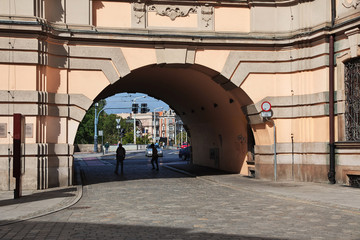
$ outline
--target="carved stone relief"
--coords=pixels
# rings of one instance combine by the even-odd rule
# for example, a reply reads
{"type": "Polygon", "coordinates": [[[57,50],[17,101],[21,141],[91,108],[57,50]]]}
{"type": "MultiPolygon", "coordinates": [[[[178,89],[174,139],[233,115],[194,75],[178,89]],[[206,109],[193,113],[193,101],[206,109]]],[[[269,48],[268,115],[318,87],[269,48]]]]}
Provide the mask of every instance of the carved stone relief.
{"type": "Polygon", "coordinates": [[[360,6],[360,0],[342,0],[342,4],[344,7],[349,8],[353,7],[355,10],[358,6],[359,4],[360,6]]]}
{"type": "Polygon", "coordinates": [[[135,18],[136,16],[137,21],[136,21],[138,25],[141,21],[145,21],[141,19],[144,18],[145,12],[145,4],[143,3],[134,3],[133,7],[135,18]]]}
{"type": "Polygon", "coordinates": [[[133,3],[132,6],[132,27],[141,28],[145,28],[146,14],[146,8],[145,3],[133,3]]]}
{"type": "Polygon", "coordinates": [[[178,17],[186,17],[191,13],[197,13],[197,7],[193,6],[177,6],[157,5],[151,5],[153,6],[149,6],[148,10],[151,11],[155,11],[158,15],[163,16],[167,16],[173,21],[178,17]]]}
{"type": "Polygon", "coordinates": [[[202,6],[201,9],[201,27],[204,29],[213,29],[213,7],[209,6],[202,6]]]}

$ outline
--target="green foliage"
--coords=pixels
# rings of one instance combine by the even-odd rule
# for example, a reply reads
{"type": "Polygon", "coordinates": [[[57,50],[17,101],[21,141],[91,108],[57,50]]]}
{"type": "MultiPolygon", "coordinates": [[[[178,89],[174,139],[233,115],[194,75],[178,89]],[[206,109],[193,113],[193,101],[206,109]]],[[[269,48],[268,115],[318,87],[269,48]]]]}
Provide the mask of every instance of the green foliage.
{"type": "MultiPolygon", "coordinates": [[[[75,138],[75,144],[94,144],[94,130],[95,110],[95,106],[93,104],[87,112],[84,117],[78,128],[77,134],[75,138]]],[[[118,132],[121,130],[116,128],[117,123],[115,114],[111,114],[109,115],[102,111],[99,116],[98,123],[98,131],[103,130],[104,140],[103,138],[104,143],[108,142],[111,144],[116,144],[120,139],[118,132]]],[[[122,118],[120,122],[122,128],[126,128],[126,135],[129,135],[131,130],[131,135],[132,137],[132,131],[133,125],[132,123],[128,123],[122,118]]],[[[102,109],[106,106],[106,101],[101,99],[97,108],[99,112],[102,109]]],[[[123,144],[132,143],[133,139],[131,138],[131,141],[125,142],[123,138],[123,144]]],[[[102,137],[98,136],[98,143],[101,143],[102,137]]]]}
{"type": "MultiPolygon", "coordinates": [[[[94,143],[94,129],[95,109],[95,105],[93,104],[87,112],[84,117],[78,128],[78,130],[75,139],[75,144],[85,144],[94,143]]],[[[99,104],[98,109],[102,109],[106,104],[106,103],[105,99],[99,102],[99,104]]]]}
{"type": "Polygon", "coordinates": [[[138,137],[136,141],[137,141],[137,144],[149,144],[150,142],[149,136],[147,135],[143,135],[142,137],[138,137]]]}
{"type": "MultiPolygon", "coordinates": [[[[102,129],[104,137],[98,136],[98,143],[101,143],[103,139],[103,143],[109,142],[109,144],[117,144],[120,139],[120,129],[117,129],[117,124],[116,120],[117,116],[114,114],[106,114],[105,111],[102,111],[99,116],[98,123],[98,131],[102,129]]],[[[75,144],[94,144],[94,131],[95,109],[94,104],[87,112],[79,126],[75,140],[75,144]]],[[[133,143],[133,123],[125,120],[127,119],[121,119],[120,124],[121,128],[125,129],[125,133],[121,143],[126,144],[133,143]]],[[[149,144],[150,140],[149,136],[145,135],[144,136],[137,138],[137,144],[149,144]]],[[[101,100],[97,109],[100,111],[106,106],[106,100],[101,100]]]]}
{"type": "MultiPolygon", "coordinates": [[[[183,133],[179,132],[176,137],[177,139],[177,143],[180,147],[186,140],[186,131],[181,132],[183,133]],[[182,143],[181,141],[182,139],[182,143]]],[[[189,135],[187,140],[189,144],[191,141],[189,137],[189,135]]]]}

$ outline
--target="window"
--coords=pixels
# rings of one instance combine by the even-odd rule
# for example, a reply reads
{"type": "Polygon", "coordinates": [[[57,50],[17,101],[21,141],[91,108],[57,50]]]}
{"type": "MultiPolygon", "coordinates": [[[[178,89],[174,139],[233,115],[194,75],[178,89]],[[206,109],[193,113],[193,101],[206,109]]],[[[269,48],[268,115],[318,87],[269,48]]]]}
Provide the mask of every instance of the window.
{"type": "Polygon", "coordinates": [[[346,141],[360,141],[360,58],[358,58],[345,63],[345,93],[346,97],[345,106],[345,121],[346,141]]]}

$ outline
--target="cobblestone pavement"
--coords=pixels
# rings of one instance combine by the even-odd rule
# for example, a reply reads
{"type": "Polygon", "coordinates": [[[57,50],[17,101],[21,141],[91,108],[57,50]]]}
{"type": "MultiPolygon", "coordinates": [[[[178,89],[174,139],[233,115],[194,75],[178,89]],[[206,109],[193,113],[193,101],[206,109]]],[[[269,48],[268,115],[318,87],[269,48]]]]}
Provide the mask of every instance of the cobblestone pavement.
{"type": "MultiPolygon", "coordinates": [[[[162,166],[159,172],[151,170],[150,162],[134,157],[125,161],[125,172],[123,176],[114,174],[114,160],[110,157],[101,159],[84,159],[78,163],[82,167],[83,185],[83,197],[79,202],[71,207],[56,213],[30,220],[0,227],[0,239],[210,239],[266,239],[360,239],[360,209],[355,207],[343,205],[330,205],[322,201],[308,201],[293,195],[286,195],[286,189],[293,189],[300,185],[295,184],[282,188],[281,192],[268,192],[265,185],[261,182],[236,175],[229,175],[205,176],[196,178],[172,171],[162,166]]],[[[351,189],[358,197],[360,189],[351,189]]],[[[309,189],[305,194],[312,194],[309,189]]]]}

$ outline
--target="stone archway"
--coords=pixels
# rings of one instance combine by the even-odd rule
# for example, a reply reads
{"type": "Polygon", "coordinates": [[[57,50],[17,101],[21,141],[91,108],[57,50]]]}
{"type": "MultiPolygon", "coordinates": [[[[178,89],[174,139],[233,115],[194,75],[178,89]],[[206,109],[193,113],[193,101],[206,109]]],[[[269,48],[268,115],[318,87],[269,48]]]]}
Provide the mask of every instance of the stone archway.
{"type": "Polygon", "coordinates": [[[240,107],[250,104],[250,100],[244,92],[240,89],[235,87],[230,91],[225,90],[222,86],[214,81],[213,77],[219,75],[216,71],[197,65],[166,64],[165,66],[153,65],[143,67],[135,70],[123,78],[105,88],[94,101],[113,95],[119,92],[142,92],[167,102],[180,116],[190,132],[192,137],[194,163],[237,173],[241,171],[247,173],[247,169],[245,161],[247,157],[248,143],[248,134],[247,130],[248,124],[246,117],[240,107]]]}

